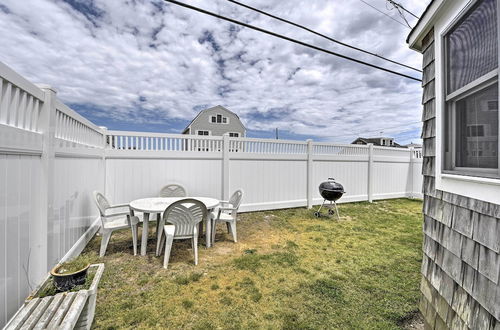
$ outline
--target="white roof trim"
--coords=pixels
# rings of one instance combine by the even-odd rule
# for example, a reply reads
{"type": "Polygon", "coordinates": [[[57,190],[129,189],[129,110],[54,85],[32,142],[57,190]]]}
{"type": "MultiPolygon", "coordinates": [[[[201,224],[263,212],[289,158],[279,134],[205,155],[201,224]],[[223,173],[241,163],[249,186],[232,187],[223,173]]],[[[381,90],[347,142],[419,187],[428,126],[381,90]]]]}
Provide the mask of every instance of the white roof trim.
{"type": "Polygon", "coordinates": [[[447,0],[434,0],[433,2],[425,13],[425,15],[419,20],[417,24],[411,32],[408,38],[408,43],[410,48],[414,50],[421,51],[422,49],[422,40],[429,31],[433,26],[437,16],[438,12],[440,12],[447,0]]]}

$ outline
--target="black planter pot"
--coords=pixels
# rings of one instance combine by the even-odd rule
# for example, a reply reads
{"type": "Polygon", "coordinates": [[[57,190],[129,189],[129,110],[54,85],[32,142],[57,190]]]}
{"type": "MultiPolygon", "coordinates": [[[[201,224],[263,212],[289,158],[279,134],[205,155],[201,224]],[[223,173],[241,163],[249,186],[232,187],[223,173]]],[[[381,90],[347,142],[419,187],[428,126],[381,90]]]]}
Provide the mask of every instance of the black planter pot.
{"type": "Polygon", "coordinates": [[[68,291],[78,285],[82,285],[86,282],[87,272],[90,264],[84,268],[78,271],[72,273],[66,274],[58,274],[57,271],[64,265],[58,265],[53,268],[50,272],[53,278],[53,282],[58,291],[68,291]]]}

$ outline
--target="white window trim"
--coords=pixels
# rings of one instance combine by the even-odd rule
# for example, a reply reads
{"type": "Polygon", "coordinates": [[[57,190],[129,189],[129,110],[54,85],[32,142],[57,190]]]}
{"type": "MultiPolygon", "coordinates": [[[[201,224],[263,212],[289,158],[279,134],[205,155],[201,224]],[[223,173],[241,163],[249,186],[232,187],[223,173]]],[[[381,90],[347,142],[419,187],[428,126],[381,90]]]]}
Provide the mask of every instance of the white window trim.
{"type": "Polygon", "coordinates": [[[238,136],[238,138],[243,136],[242,135],[240,132],[228,132],[228,135],[233,134],[238,134],[237,138],[238,136]]]}
{"type": "Polygon", "coordinates": [[[457,174],[442,173],[442,158],[443,136],[444,132],[443,127],[444,122],[443,118],[446,104],[445,95],[445,52],[443,40],[445,35],[454,25],[478,0],[455,0],[453,1],[448,1],[445,10],[441,11],[441,17],[437,19],[434,25],[435,66],[436,114],[436,148],[435,181],[436,189],[496,204],[500,204],[500,195],[499,191],[500,183],[500,179],[468,176],[457,174]]]}
{"type": "Polygon", "coordinates": [[[208,132],[208,136],[211,136],[212,134],[213,133],[209,130],[203,129],[201,130],[196,130],[195,133],[196,136],[207,136],[205,135],[199,135],[198,132],[203,131],[203,132],[206,131],[208,132]]]}

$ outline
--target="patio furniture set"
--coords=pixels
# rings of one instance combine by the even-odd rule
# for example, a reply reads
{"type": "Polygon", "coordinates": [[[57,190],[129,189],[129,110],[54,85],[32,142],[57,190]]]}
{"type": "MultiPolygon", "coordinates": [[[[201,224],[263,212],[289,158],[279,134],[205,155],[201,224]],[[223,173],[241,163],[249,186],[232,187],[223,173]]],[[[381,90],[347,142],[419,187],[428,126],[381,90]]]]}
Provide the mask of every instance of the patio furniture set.
{"type": "Polygon", "coordinates": [[[198,236],[203,233],[203,223],[205,227],[206,248],[211,247],[215,240],[216,225],[220,222],[226,223],[228,231],[232,234],[233,240],[237,243],[237,233],[236,228],[237,214],[243,195],[242,190],[236,190],[228,201],[220,201],[214,198],[202,197],[190,197],[184,187],[178,184],[169,184],[161,189],[158,197],[137,199],[127,204],[111,205],[104,195],[94,190],[94,198],[100,213],[102,225],[101,230],[102,239],[100,249],[100,257],[104,256],[110,239],[113,232],[121,229],[130,228],[132,232],[133,250],[135,256],[137,252],[138,225],[142,222],[142,233],[140,254],[145,257],[146,253],[150,219],[155,219],[157,224],[156,229],[156,256],[160,255],[165,246],[164,267],[167,269],[173,240],[182,239],[191,239],[195,264],[198,265],[198,236]]]}

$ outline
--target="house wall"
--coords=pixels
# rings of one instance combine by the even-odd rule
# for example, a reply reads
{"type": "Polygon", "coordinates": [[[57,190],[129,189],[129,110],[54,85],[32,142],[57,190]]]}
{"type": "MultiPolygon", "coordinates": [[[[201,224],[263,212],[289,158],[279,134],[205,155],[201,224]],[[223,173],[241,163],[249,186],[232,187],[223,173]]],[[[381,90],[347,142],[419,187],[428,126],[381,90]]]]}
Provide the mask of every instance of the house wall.
{"type": "Polygon", "coordinates": [[[190,134],[195,135],[197,134],[197,130],[210,130],[210,135],[217,136],[221,136],[226,133],[231,132],[235,132],[239,133],[242,138],[245,134],[245,129],[240,120],[235,114],[219,106],[217,106],[201,112],[199,116],[195,119],[191,125],[190,134]],[[210,123],[211,116],[221,114],[229,118],[229,124],[217,123],[210,123]]]}
{"type": "Polygon", "coordinates": [[[434,30],[430,30],[423,40],[423,124],[422,137],[424,141],[422,173],[424,177],[423,185],[424,199],[423,213],[424,217],[423,230],[424,234],[420,310],[424,317],[427,327],[433,329],[500,329],[500,205],[489,203],[436,189],[436,106],[434,30]]]}

